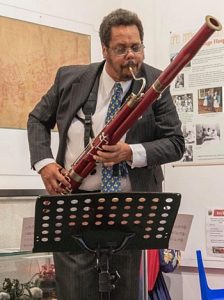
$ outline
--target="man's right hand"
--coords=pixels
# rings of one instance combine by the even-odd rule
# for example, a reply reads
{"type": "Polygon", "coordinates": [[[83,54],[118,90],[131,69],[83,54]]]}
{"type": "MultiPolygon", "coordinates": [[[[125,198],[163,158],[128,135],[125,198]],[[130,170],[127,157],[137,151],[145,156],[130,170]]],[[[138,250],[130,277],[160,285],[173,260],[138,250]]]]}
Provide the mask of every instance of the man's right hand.
{"type": "Polygon", "coordinates": [[[68,189],[67,191],[66,188],[70,189],[71,187],[70,183],[61,172],[62,168],[65,172],[62,173],[66,173],[66,169],[65,171],[59,164],[55,163],[50,163],[42,168],[39,172],[41,176],[44,183],[46,189],[49,194],[54,195],[68,193],[68,189]]]}

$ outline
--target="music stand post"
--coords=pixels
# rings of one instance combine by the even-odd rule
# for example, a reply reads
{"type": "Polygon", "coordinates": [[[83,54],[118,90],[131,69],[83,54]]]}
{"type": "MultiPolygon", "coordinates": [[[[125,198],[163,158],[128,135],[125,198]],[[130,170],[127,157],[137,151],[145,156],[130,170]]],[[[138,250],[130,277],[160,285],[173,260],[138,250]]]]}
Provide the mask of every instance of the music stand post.
{"type": "Polygon", "coordinates": [[[38,197],[36,202],[35,213],[34,245],[33,252],[50,252],[77,251],[84,249],[96,256],[96,262],[99,275],[99,291],[102,299],[110,299],[110,291],[115,288],[115,283],[119,277],[118,271],[110,275],[109,268],[109,260],[110,256],[124,249],[163,249],[168,248],[169,240],[180,203],[181,195],[177,193],[163,193],[133,192],[131,193],[99,193],[77,194],[54,196],[47,195],[38,197]]]}
{"type": "Polygon", "coordinates": [[[116,282],[120,277],[119,273],[116,271],[112,273],[109,272],[109,258],[115,253],[120,251],[125,248],[130,238],[131,239],[135,234],[133,233],[131,234],[126,234],[123,241],[121,245],[115,248],[108,244],[108,248],[101,248],[99,245],[97,249],[92,249],[88,247],[88,246],[84,241],[82,237],[83,236],[73,236],[73,237],[81,247],[89,252],[94,254],[96,257],[96,268],[98,272],[99,276],[99,291],[101,295],[101,300],[106,299],[110,299],[110,292],[115,288],[115,284],[116,282]]]}

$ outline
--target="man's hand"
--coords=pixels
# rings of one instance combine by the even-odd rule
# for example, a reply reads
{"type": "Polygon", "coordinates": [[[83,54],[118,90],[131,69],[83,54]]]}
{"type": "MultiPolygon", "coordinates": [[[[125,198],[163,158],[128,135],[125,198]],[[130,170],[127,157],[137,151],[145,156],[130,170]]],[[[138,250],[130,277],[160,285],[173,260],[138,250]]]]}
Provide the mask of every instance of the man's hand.
{"type": "Polygon", "coordinates": [[[71,186],[68,180],[66,180],[65,176],[66,170],[56,163],[50,163],[44,167],[38,172],[41,176],[45,186],[49,194],[54,195],[65,193],[69,193],[66,189],[66,188],[70,189],[72,187],[71,186]],[[60,185],[61,184],[65,187],[61,187],[60,185]]]}
{"type": "Polygon", "coordinates": [[[98,150],[97,153],[97,155],[94,155],[94,159],[98,162],[104,163],[103,164],[104,166],[109,167],[114,165],[123,161],[132,161],[132,150],[130,146],[126,143],[120,141],[117,144],[113,145],[103,145],[102,147],[103,151],[98,150]]]}

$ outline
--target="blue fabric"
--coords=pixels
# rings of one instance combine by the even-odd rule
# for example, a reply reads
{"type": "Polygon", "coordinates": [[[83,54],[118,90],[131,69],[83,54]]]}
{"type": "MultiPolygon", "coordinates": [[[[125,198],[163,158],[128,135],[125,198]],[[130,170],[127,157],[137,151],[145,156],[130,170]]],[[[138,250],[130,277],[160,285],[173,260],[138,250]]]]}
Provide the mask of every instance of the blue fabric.
{"type": "Polygon", "coordinates": [[[149,291],[148,298],[150,300],[171,300],[171,298],[169,294],[169,292],[166,285],[162,272],[160,271],[157,278],[154,288],[150,293],[149,291]]]}
{"type": "MultiPolygon", "coordinates": [[[[119,166],[115,175],[113,167],[104,167],[103,165],[102,172],[102,189],[101,187],[102,192],[116,192],[120,191],[121,187],[121,179],[123,170],[122,169],[119,164],[119,166]]],[[[120,83],[115,83],[114,88],[114,92],[111,99],[108,109],[106,118],[105,123],[108,123],[120,108],[122,99],[122,91],[123,93],[122,87],[120,83]]]]}
{"type": "Polygon", "coordinates": [[[165,273],[173,272],[175,270],[179,263],[180,259],[180,255],[181,255],[179,250],[165,249],[161,249],[159,250],[160,264],[160,270],[165,273]]]}
{"type": "MultiPolygon", "coordinates": [[[[157,278],[154,288],[151,292],[148,292],[148,300],[171,300],[171,298],[165,282],[162,272],[160,271],[157,278]]],[[[144,295],[143,291],[144,287],[144,281],[142,276],[140,276],[139,287],[139,291],[138,300],[143,300],[144,295]]]]}

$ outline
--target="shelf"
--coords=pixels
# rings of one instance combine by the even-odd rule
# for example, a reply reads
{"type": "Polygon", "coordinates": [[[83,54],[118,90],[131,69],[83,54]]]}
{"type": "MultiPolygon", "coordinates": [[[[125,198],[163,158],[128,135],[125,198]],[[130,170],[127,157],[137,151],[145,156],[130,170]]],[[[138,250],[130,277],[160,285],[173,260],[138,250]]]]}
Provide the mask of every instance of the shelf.
{"type": "Polygon", "coordinates": [[[46,190],[42,189],[0,189],[0,197],[25,197],[36,196],[43,195],[47,194],[46,190]]]}

